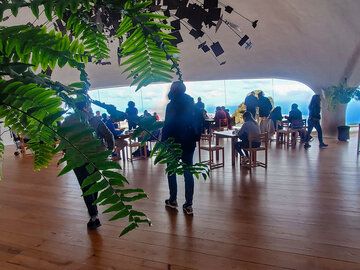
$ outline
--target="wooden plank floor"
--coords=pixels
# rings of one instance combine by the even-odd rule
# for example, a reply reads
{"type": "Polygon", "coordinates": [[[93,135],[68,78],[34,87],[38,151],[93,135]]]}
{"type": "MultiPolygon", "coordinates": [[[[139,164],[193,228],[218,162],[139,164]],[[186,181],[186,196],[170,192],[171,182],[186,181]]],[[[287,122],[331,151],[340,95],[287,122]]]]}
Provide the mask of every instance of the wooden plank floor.
{"type": "MultiPolygon", "coordinates": [[[[271,146],[268,171],[257,167],[251,175],[248,170],[241,170],[238,165],[232,169],[230,158],[226,158],[226,168],[212,171],[212,178],[207,181],[197,181],[194,202],[194,217],[187,217],[181,212],[166,211],[163,201],[169,194],[163,166],[153,166],[151,161],[136,161],[132,164],[127,163],[123,170],[132,182],[133,186],[145,188],[150,198],[136,205],[143,210],[152,218],[154,226],[142,228],[122,238],[117,237],[124,223],[107,221],[108,216],[101,215],[103,226],[96,232],[86,231],[87,214],[75,176],[71,174],[60,178],[56,177],[58,169],[55,164],[37,174],[32,171],[32,156],[14,157],[12,147],[7,148],[4,164],[4,179],[0,184],[0,269],[18,270],[31,269],[41,270],[58,269],[82,270],[95,269],[162,269],[166,270],[211,269],[360,269],[360,177],[359,162],[356,155],[355,137],[348,144],[329,140],[329,149],[319,150],[316,141],[308,151],[298,147],[287,150],[271,146]]],[[[184,187],[182,179],[179,183],[179,204],[183,203],[184,187]]],[[[223,140],[229,155],[229,141],[223,140]]]]}

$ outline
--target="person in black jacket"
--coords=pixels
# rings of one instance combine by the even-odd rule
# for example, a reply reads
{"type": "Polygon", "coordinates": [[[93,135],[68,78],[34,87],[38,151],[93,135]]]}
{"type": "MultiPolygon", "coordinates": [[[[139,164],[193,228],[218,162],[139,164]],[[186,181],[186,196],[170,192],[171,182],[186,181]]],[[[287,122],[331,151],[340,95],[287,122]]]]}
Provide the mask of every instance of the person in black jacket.
{"type": "Polygon", "coordinates": [[[302,113],[298,108],[298,106],[295,102],[293,105],[292,103],[291,109],[287,118],[289,122],[289,127],[294,130],[296,130],[298,131],[302,142],[304,142],[305,141],[306,133],[304,129],[304,125],[302,117],[302,113]]]}
{"type": "Polygon", "coordinates": [[[270,98],[265,97],[263,92],[261,91],[258,95],[259,99],[258,97],[259,116],[259,117],[268,118],[273,107],[269,99],[270,98]]]}
{"type": "Polygon", "coordinates": [[[253,91],[245,98],[245,102],[244,102],[246,107],[246,111],[249,111],[252,115],[254,119],[256,116],[256,109],[258,106],[258,99],[255,95],[255,92],[253,91]]]}
{"type": "Polygon", "coordinates": [[[324,148],[328,146],[328,145],[323,142],[323,138],[322,129],[320,124],[321,114],[320,115],[321,109],[321,100],[320,95],[313,95],[309,107],[308,129],[306,136],[306,141],[304,146],[305,148],[306,149],[312,146],[309,144],[310,138],[311,133],[314,127],[317,130],[319,142],[319,146],[320,148],[324,148]]]}
{"type": "MultiPolygon", "coordinates": [[[[170,138],[174,138],[175,142],[181,144],[182,154],[182,160],[185,164],[192,165],[193,163],[193,156],[196,145],[196,140],[192,124],[194,120],[194,114],[193,114],[195,106],[193,98],[186,94],[185,95],[186,87],[183,82],[177,81],[172,84],[168,96],[170,101],[166,108],[166,112],[164,124],[162,132],[162,141],[165,141],[170,138]]],[[[185,182],[185,198],[186,200],[183,209],[186,214],[192,215],[193,211],[192,206],[193,202],[194,184],[194,179],[192,173],[186,170],[184,174],[185,182]]],[[[177,185],[176,174],[168,175],[168,180],[170,195],[169,199],[165,200],[166,207],[175,208],[178,206],[177,201],[177,185]]]]}
{"type": "MultiPolygon", "coordinates": [[[[100,118],[93,115],[90,105],[85,102],[77,102],[76,105],[77,109],[82,112],[83,116],[87,119],[90,125],[96,133],[96,136],[105,142],[95,150],[93,154],[97,154],[97,151],[101,152],[105,150],[105,144],[108,150],[113,150],[114,146],[114,138],[111,132],[101,120],[100,118]]],[[[93,203],[97,200],[98,193],[96,193],[89,195],[83,197],[85,203],[90,216],[90,220],[87,224],[87,229],[95,229],[101,225],[100,221],[98,218],[98,211],[97,206],[93,203]]],[[[74,172],[78,180],[80,187],[85,179],[95,172],[89,173],[87,166],[89,164],[85,164],[79,167],[74,168],[74,172]]],[[[77,125],[81,126],[81,121],[75,114],[71,114],[66,117],[62,125],[63,127],[67,127],[77,125]]],[[[81,144],[82,144],[92,139],[92,138],[88,136],[86,137],[82,137],[81,144]]],[[[67,134],[68,136],[79,131],[74,129],[67,134]]],[[[82,188],[82,192],[84,193],[91,187],[89,186],[82,188]]],[[[78,147],[78,145],[74,145],[78,147]]]]}

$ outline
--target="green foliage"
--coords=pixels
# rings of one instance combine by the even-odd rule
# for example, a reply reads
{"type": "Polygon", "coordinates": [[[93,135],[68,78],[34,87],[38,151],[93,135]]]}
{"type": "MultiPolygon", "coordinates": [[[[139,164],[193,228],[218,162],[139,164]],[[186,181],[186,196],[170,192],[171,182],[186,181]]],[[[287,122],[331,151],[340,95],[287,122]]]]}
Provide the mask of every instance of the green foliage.
{"type": "Polygon", "coordinates": [[[76,37],[83,41],[85,46],[86,51],[88,51],[91,56],[98,60],[109,58],[109,53],[110,49],[108,48],[107,41],[107,37],[103,33],[99,31],[96,25],[92,25],[91,23],[86,21],[82,18],[81,18],[76,14],[72,14],[66,22],[66,26],[68,30],[71,30],[75,37],[76,37]]]}
{"type": "Polygon", "coordinates": [[[45,71],[49,66],[52,70],[57,66],[62,67],[68,63],[72,67],[76,67],[85,62],[86,63],[88,58],[85,53],[84,49],[84,45],[77,40],[70,41],[70,38],[66,35],[63,36],[62,33],[52,30],[48,32],[45,27],[37,27],[26,25],[18,25],[20,26],[2,27],[0,29],[0,54],[1,52],[0,60],[5,61],[19,62],[33,65],[35,70],[40,66],[45,71]]]}
{"type": "MultiPolygon", "coordinates": [[[[35,17],[39,18],[43,12],[48,20],[43,26],[36,26],[30,21],[27,25],[7,26],[0,26],[0,118],[5,119],[5,125],[17,133],[31,138],[27,144],[34,155],[35,170],[47,167],[57,153],[64,150],[64,155],[59,162],[64,164],[60,176],[78,167],[85,166],[90,175],[82,184],[87,190],[83,195],[100,192],[96,203],[107,206],[105,213],[113,213],[111,220],[128,218],[128,225],[121,231],[121,236],[136,228],[142,223],[151,224],[145,213],[132,209],[132,203],[148,197],[142,189],[125,187],[130,183],[121,173],[119,164],[108,160],[109,152],[104,150],[97,139],[85,116],[74,108],[77,100],[90,101],[87,92],[90,85],[85,68],[88,60],[98,63],[109,57],[110,51],[107,44],[115,38],[122,40],[120,57],[124,57],[123,65],[125,69],[134,80],[132,84],[138,84],[137,89],[154,82],[170,82],[175,71],[181,80],[181,74],[176,56],[180,51],[169,42],[175,38],[166,32],[172,28],[161,22],[166,18],[150,11],[153,1],[131,0],[120,1],[60,0],[3,0],[0,6],[0,21],[2,21],[4,12],[8,10],[16,17],[22,7],[30,8],[35,17]],[[81,82],[67,85],[51,80],[52,70],[66,65],[79,71],[81,82]],[[60,127],[57,122],[62,120],[65,112],[62,108],[63,103],[66,107],[75,109],[75,114],[67,116],[75,121],[60,127]],[[48,29],[54,25],[53,31],[48,29]],[[40,67],[42,72],[36,73],[40,67]]],[[[168,163],[167,173],[182,173],[186,170],[192,171],[197,177],[202,174],[205,178],[209,173],[204,165],[198,164],[189,167],[180,162],[181,150],[173,141],[157,143],[153,152],[156,156],[155,163],[168,163]]],[[[142,142],[151,137],[151,133],[160,127],[159,123],[145,120],[136,132],[142,138],[142,142]]],[[[125,115],[111,107],[119,119],[125,115]]],[[[3,154],[3,145],[0,140],[0,159],[3,154]]]]}
{"type": "Polygon", "coordinates": [[[338,104],[345,104],[349,103],[352,99],[359,100],[360,100],[360,91],[359,86],[354,87],[350,87],[345,83],[340,83],[340,84],[336,86],[332,86],[325,89],[324,90],[324,94],[328,104],[328,108],[331,110],[334,110],[338,104]]]}
{"type": "Polygon", "coordinates": [[[155,82],[171,82],[173,78],[173,69],[178,66],[177,60],[174,58],[174,54],[178,54],[180,51],[169,42],[175,37],[163,32],[163,30],[171,30],[171,26],[161,23],[166,17],[154,13],[142,12],[144,8],[151,4],[151,1],[132,4],[129,0],[125,6],[124,16],[117,33],[117,37],[124,37],[124,34],[131,33],[121,45],[121,55],[127,59],[120,65],[127,66],[123,72],[130,72],[127,78],[133,77],[134,79],[131,85],[138,85],[136,90],[155,82]],[[173,63],[169,63],[168,59],[172,59],[173,63]]]}
{"type": "Polygon", "coordinates": [[[61,108],[61,99],[55,95],[55,91],[37,86],[36,84],[26,84],[19,81],[9,80],[11,81],[0,80],[0,118],[4,118],[5,125],[11,127],[12,130],[24,136],[28,136],[30,139],[27,146],[33,151],[34,155],[35,169],[38,170],[47,166],[50,162],[55,152],[54,147],[56,135],[52,129],[57,126],[56,122],[61,119],[63,112],[61,108]]]}
{"type": "Polygon", "coordinates": [[[100,141],[94,137],[94,133],[85,120],[80,118],[78,114],[69,115],[59,130],[59,134],[63,139],[55,151],[64,151],[64,156],[59,163],[67,163],[58,175],[62,175],[78,167],[85,166],[87,170],[91,175],[84,180],[81,188],[88,188],[83,197],[99,191],[99,196],[95,203],[108,206],[104,213],[116,212],[109,220],[116,220],[122,218],[128,217],[130,225],[121,232],[121,235],[129,231],[129,228],[136,228],[139,223],[147,223],[151,226],[151,222],[144,213],[132,210],[132,206],[127,204],[148,197],[142,189],[127,189],[123,187],[129,182],[119,171],[121,168],[118,163],[106,160],[111,152],[105,151],[100,141]],[[138,213],[139,218],[134,218],[134,213],[138,213]],[[130,196],[127,194],[133,194],[130,196]]]}

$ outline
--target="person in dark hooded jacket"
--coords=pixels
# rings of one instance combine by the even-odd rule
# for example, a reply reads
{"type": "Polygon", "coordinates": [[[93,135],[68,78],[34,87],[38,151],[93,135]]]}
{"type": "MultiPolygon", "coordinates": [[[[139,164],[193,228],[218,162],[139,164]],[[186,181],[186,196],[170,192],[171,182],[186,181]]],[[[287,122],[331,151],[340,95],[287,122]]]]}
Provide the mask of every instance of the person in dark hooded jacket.
{"type": "MultiPolygon", "coordinates": [[[[192,165],[193,163],[193,156],[196,145],[196,140],[193,128],[194,114],[194,110],[195,106],[193,98],[186,94],[185,95],[186,87],[183,82],[177,81],[172,84],[168,95],[170,102],[167,104],[164,124],[162,132],[162,141],[166,141],[167,139],[172,138],[181,145],[182,153],[182,160],[185,164],[192,165]]],[[[186,214],[192,215],[193,213],[192,205],[193,201],[194,185],[194,179],[192,173],[186,170],[184,174],[185,182],[185,198],[186,200],[183,209],[186,214]]],[[[168,175],[168,180],[170,196],[165,202],[166,206],[171,208],[175,208],[178,206],[177,201],[177,185],[176,174],[172,175],[168,175]]]]}

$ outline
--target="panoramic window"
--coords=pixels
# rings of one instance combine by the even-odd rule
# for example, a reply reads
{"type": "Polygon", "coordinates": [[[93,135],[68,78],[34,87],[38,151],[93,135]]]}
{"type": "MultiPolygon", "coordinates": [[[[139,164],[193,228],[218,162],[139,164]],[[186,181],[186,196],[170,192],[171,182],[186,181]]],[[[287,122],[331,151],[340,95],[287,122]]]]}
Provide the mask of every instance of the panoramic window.
{"type": "MultiPolygon", "coordinates": [[[[187,93],[193,97],[196,101],[197,97],[201,97],[206,106],[207,113],[214,113],[216,106],[226,106],[230,111],[230,113],[234,113],[237,108],[244,100],[247,94],[254,90],[262,90],[269,97],[273,99],[275,106],[280,106],[284,115],[288,114],[292,103],[297,103],[304,116],[308,116],[308,104],[314,92],[307,86],[299,82],[287,80],[273,79],[250,79],[246,80],[225,80],[190,82],[186,82],[187,89],[187,93]]],[[[131,100],[135,102],[140,114],[147,110],[152,113],[156,112],[162,117],[164,116],[165,108],[168,101],[167,96],[170,84],[157,84],[143,88],[134,94],[136,88],[132,87],[118,87],[94,90],[89,92],[90,96],[103,102],[114,104],[120,110],[124,111],[127,107],[127,103],[131,100]]],[[[360,114],[358,113],[360,108],[360,102],[353,101],[348,104],[346,123],[351,124],[360,122],[360,114]]],[[[94,106],[94,110],[98,110],[105,112],[103,109],[94,106]]]]}

